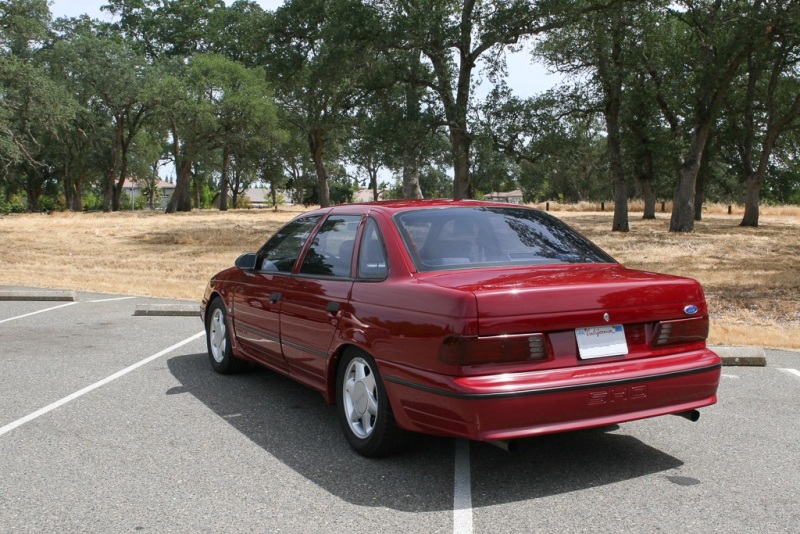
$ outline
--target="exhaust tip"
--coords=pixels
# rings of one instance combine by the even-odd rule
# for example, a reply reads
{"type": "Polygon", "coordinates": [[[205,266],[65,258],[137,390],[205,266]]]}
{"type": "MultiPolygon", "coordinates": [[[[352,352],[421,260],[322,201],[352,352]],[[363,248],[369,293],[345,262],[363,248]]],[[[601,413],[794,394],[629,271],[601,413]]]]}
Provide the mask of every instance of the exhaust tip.
{"type": "Polygon", "coordinates": [[[697,409],[684,412],[676,413],[675,415],[682,417],[688,420],[693,422],[697,422],[700,418],[700,413],[697,409]]]}
{"type": "Polygon", "coordinates": [[[486,442],[504,450],[511,453],[517,452],[519,449],[519,442],[515,440],[495,440],[486,442]]]}

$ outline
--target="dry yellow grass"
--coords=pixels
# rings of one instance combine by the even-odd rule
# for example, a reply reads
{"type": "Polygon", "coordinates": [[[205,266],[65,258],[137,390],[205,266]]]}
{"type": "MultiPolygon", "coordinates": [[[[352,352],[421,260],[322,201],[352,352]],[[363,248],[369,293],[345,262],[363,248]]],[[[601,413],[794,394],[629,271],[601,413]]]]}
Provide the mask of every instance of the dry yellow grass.
{"type": "MultiPolygon", "coordinates": [[[[230,265],[240,253],[256,250],[271,233],[292,217],[306,210],[301,207],[281,207],[280,211],[262,210],[220,212],[210,211],[171,215],[143,212],[125,212],[106,214],[56,213],[49,215],[12,215],[0,217],[0,285],[16,285],[199,300],[209,276],[230,265]]],[[[754,345],[800,349],[800,207],[764,208],[759,229],[740,228],[741,208],[734,207],[732,215],[727,215],[727,206],[711,206],[693,234],[668,233],[669,213],[660,214],[656,221],[642,221],[635,205],[631,206],[631,230],[628,234],[610,233],[612,211],[578,211],[600,209],[592,203],[579,207],[551,205],[551,210],[629,267],[693,277],[703,282],[712,314],[711,344],[754,345]]]]}
{"type": "Polygon", "coordinates": [[[146,212],[123,212],[103,214],[55,213],[48,215],[11,215],[0,218],[0,237],[4,245],[0,251],[0,284],[10,284],[198,300],[201,296],[208,278],[216,272],[230,265],[239,253],[256,250],[271,233],[292,217],[302,212],[303,208],[287,209],[276,212],[270,210],[232,211],[224,214],[212,211],[170,215],[146,212]]]}

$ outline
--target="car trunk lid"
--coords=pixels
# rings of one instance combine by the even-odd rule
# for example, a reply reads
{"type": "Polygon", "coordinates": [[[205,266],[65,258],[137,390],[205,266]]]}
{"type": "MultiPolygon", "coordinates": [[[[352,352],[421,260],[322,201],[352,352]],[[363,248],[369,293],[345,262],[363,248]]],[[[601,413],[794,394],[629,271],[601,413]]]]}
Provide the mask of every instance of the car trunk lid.
{"type": "Polygon", "coordinates": [[[699,283],[690,279],[654,273],[631,270],[617,264],[602,265],[561,265],[519,269],[463,270],[424,276],[424,282],[473,293],[477,301],[480,335],[491,335],[570,328],[608,323],[624,323],[687,317],[692,305],[698,309],[691,315],[701,315],[706,313],[704,297],[699,283]]]}

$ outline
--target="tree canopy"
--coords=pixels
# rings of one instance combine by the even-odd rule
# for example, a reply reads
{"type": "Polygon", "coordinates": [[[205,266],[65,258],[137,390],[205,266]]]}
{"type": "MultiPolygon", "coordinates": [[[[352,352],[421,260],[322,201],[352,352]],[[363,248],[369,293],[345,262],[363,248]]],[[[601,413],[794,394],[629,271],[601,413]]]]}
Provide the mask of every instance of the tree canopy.
{"type": "Polygon", "coordinates": [[[745,204],[742,225],[757,226],[762,202],[800,203],[799,129],[800,123],[800,1],[691,0],[640,2],[621,0],[288,0],[273,13],[248,0],[107,0],[112,23],[83,17],[53,20],[45,0],[0,0],[0,210],[120,209],[126,180],[137,180],[153,199],[159,169],[171,167],[176,189],[165,211],[185,211],[215,203],[222,210],[238,205],[248,185],[260,182],[298,202],[332,203],[349,201],[356,187],[370,188],[373,196],[480,198],[489,192],[522,190],[525,201],[612,200],[615,209],[612,231],[629,229],[628,200],[644,199],[644,218],[654,218],[656,201],[672,200],[671,231],[691,232],[706,200],[745,204]],[[564,81],[547,91],[524,99],[506,82],[511,54],[544,64],[564,81]]]}

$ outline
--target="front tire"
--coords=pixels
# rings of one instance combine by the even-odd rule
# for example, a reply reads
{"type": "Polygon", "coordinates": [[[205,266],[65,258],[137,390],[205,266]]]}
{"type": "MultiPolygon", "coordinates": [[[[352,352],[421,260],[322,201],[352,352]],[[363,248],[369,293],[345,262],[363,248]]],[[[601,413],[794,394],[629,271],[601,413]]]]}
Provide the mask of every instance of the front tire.
{"type": "Polygon", "coordinates": [[[358,349],[349,349],[344,355],[338,367],[337,380],[337,409],[341,426],[346,438],[353,449],[360,454],[367,457],[383,456],[397,451],[402,444],[404,433],[396,425],[389,403],[387,395],[373,358],[358,349]]]}
{"type": "Polygon", "coordinates": [[[228,327],[226,310],[223,300],[217,297],[208,308],[206,328],[206,336],[209,359],[212,369],[218,373],[225,374],[236,372],[244,366],[245,362],[237,359],[233,356],[228,327]]]}

